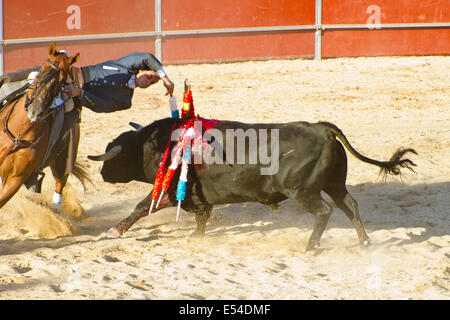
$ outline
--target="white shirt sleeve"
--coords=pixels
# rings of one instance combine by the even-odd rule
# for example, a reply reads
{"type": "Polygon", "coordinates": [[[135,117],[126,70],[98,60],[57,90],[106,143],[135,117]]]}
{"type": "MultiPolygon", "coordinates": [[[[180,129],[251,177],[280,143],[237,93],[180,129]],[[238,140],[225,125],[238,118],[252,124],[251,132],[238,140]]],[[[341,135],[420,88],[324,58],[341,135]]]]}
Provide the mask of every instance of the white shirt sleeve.
{"type": "Polygon", "coordinates": [[[163,67],[162,67],[156,72],[160,79],[166,76],[166,75],[165,71],[163,67]]]}
{"type": "Polygon", "coordinates": [[[136,76],[134,75],[132,75],[128,82],[128,87],[134,89],[136,88],[135,84],[135,80],[136,76]]]}

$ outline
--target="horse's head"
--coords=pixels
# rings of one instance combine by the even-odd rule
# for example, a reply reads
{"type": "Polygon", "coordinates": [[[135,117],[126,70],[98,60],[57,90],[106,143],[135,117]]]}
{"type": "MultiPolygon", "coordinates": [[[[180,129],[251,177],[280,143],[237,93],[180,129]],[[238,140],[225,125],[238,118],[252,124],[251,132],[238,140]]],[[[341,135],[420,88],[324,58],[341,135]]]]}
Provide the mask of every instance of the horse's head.
{"type": "Polygon", "coordinates": [[[51,43],[49,49],[49,57],[44,63],[34,81],[30,86],[27,93],[25,106],[28,110],[28,117],[30,121],[35,122],[40,120],[47,115],[54,98],[62,89],[63,83],[70,83],[73,81],[70,66],[76,62],[79,57],[79,53],[72,57],[65,51],[57,51],[55,43],[51,43]]]}

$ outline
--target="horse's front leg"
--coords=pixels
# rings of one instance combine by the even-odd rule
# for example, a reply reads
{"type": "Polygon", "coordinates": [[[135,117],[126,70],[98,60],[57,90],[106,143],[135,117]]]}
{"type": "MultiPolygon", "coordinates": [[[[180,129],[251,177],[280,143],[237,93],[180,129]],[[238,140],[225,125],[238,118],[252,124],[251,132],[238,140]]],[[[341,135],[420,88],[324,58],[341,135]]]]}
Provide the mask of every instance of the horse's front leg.
{"type": "Polygon", "coordinates": [[[0,198],[0,208],[4,206],[17,192],[25,181],[29,178],[37,166],[39,157],[42,153],[31,152],[27,149],[21,149],[5,158],[0,168],[0,172],[2,173],[1,179],[0,198]]]}
{"type": "Polygon", "coordinates": [[[63,199],[62,193],[69,176],[75,165],[80,137],[78,119],[78,113],[73,112],[73,113],[66,114],[66,123],[69,127],[68,131],[69,133],[69,140],[60,154],[55,157],[50,166],[55,182],[55,191],[52,200],[52,208],[58,212],[61,212],[63,199]]]}
{"type": "Polygon", "coordinates": [[[17,192],[20,188],[24,181],[24,178],[21,176],[12,176],[14,177],[9,177],[4,181],[2,181],[2,185],[0,189],[0,208],[2,208],[17,192]]]}
{"type": "Polygon", "coordinates": [[[62,208],[63,197],[62,194],[64,188],[67,182],[69,174],[61,173],[59,168],[55,161],[50,167],[55,181],[55,190],[52,199],[52,208],[58,212],[60,212],[62,208]]]}

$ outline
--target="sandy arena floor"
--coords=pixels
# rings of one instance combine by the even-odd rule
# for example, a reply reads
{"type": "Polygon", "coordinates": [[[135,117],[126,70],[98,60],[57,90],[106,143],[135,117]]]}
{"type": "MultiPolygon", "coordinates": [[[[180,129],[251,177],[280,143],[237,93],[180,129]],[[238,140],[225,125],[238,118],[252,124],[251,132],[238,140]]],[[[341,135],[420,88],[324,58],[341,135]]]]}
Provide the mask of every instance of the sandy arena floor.
{"type": "Polygon", "coordinates": [[[340,127],[355,148],[370,157],[386,161],[399,146],[413,147],[420,155],[411,157],[417,165],[416,174],[406,171],[402,180],[390,177],[385,184],[378,176],[378,168],[359,161],[349,155],[348,189],[358,202],[362,219],[374,247],[367,251],[360,250],[354,227],[343,213],[336,209],[322,238],[320,251],[315,255],[305,255],[304,251],[312,229],[313,217],[289,201],[284,201],[276,215],[260,204],[252,203],[216,207],[207,226],[207,235],[201,239],[188,237],[196,228],[193,214],[183,212],[180,223],[175,222],[176,208],[170,208],[142,219],[120,238],[107,238],[106,230],[130,214],[135,205],[152,190],[150,184],[136,183],[111,185],[103,182],[99,173],[101,164],[87,160],[87,155],[102,153],[108,142],[122,132],[130,130],[129,121],[146,124],[169,115],[168,99],[161,84],[142,90],[136,90],[133,107],[129,110],[108,114],[96,114],[86,109],[82,112],[82,134],[78,160],[87,166],[95,184],[83,192],[80,182],[71,178],[61,216],[53,214],[47,207],[53,192],[53,181],[48,170],[43,195],[38,197],[22,189],[0,212],[0,299],[450,299],[450,294],[450,57],[419,57],[342,58],[321,61],[303,60],[288,60],[172,66],[166,66],[166,70],[176,85],[176,96],[181,106],[184,78],[191,79],[196,112],[204,117],[248,122],[329,121],[340,127]]]}

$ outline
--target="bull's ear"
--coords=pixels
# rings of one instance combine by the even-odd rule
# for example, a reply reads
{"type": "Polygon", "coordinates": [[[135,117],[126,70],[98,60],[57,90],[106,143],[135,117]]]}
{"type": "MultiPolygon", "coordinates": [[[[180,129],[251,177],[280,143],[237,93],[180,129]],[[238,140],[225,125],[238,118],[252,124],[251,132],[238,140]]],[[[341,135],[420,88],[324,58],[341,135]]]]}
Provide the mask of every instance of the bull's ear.
{"type": "Polygon", "coordinates": [[[52,42],[50,45],[49,50],[49,54],[50,56],[54,56],[56,51],[56,46],[55,42],[52,42]]]}
{"type": "Polygon", "coordinates": [[[71,65],[77,62],[80,56],[80,53],[77,53],[76,55],[70,58],[69,59],[69,64],[71,65]]]}

